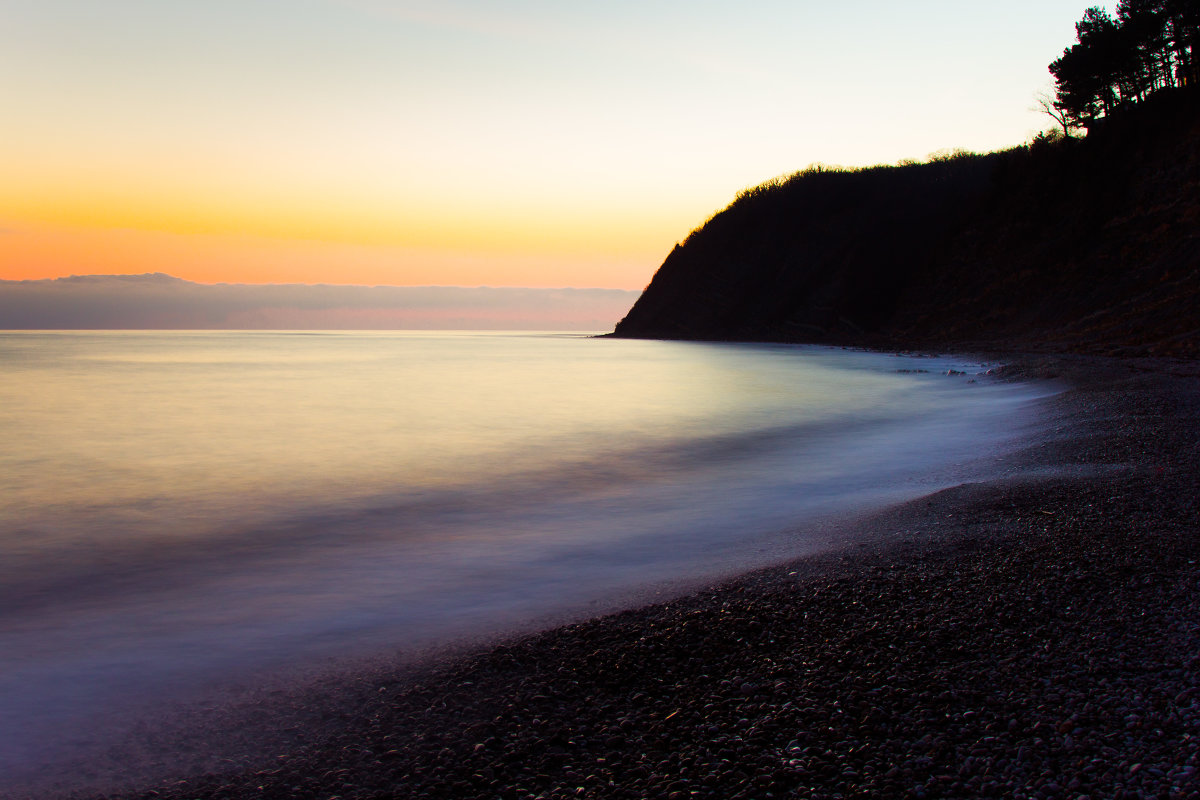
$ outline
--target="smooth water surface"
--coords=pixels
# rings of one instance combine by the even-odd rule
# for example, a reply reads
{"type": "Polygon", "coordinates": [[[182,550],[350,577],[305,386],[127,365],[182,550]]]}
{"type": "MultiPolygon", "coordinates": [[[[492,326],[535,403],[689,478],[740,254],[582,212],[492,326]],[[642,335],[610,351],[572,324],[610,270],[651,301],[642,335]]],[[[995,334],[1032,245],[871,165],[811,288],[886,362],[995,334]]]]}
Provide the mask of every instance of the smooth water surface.
{"type": "Polygon", "coordinates": [[[26,332],[0,335],[0,773],[68,756],[67,740],[85,742],[142,705],[341,656],[397,652],[588,613],[648,588],[684,584],[819,549],[819,521],[871,510],[980,475],[1033,419],[1033,401],[1048,390],[973,378],[980,365],[799,346],[733,345],[594,339],[575,335],[454,333],[26,332]]]}

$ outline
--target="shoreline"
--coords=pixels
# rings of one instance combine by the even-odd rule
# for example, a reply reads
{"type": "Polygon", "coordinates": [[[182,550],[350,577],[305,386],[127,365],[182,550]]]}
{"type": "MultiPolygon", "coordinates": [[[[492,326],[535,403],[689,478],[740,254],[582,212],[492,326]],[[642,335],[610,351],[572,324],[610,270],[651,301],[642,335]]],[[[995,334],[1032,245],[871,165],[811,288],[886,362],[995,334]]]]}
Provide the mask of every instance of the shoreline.
{"type": "Polygon", "coordinates": [[[246,770],[170,783],[121,797],[472,797],[735,797],[1150,796],[1183,796],[1200,788],[1200,546],[1195,537],[1200,367],[1187,362],[1029,356],[1002,372],[1017,378],[1065,377],[1073,388],[1049,401],[1055,438],[1033,444],[1020,461],[1048,475],[960,485],[870,517],[864,542],[753,573],[682,598],[528,636],[403,675],[372,675],[357,689],[316,701],[328,718],[304,735],[305,744],[246,770]]]}

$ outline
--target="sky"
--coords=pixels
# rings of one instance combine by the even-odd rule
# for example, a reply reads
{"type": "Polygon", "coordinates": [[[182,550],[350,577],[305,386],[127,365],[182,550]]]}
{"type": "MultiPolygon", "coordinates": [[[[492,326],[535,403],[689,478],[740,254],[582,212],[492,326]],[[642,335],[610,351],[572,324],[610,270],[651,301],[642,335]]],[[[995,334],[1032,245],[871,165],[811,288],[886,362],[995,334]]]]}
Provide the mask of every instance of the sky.
{"type": "Polygon", "coordinates": [[[1019,144],[1052,122],[1033,110],[1035,94],[1051,87],[1046,65],[1070,45],[1087,0],[976,2],[580,0],[392,2],[373,0],[0,0],[0,279],[29,280],[80,274],[165,273],[196,282],[643,288],[671,248],[744,188],[816,163],[858,166],[921,158],[944,149],[992,150],[1019,144]]]}

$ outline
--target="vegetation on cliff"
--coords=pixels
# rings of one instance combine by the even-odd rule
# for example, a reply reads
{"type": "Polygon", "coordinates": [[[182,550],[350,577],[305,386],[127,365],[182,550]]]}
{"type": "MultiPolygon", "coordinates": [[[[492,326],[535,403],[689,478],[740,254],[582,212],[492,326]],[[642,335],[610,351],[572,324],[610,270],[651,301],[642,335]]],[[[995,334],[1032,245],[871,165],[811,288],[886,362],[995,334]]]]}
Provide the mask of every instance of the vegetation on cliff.
{"type": "Polygon", "coordinates": [[[1099,119],[1129,104],[1142,101],[1155,91],[1200,83],[1200,5],[1193,0],[1122,0],[1117,4],[1115,20],[1099,7],[1090,7],[1076,27],[1077,41],[1048,67],[1056,82],[1056,97],[1052,107],[1064,129],[1090,127],[1099,119]]]}
{"type": "Polygon", "coordinates": [[[614,335],[628,337],[800,341],[892,347],[980,347],[1200,354],[1200,7],[1192,0],[1120,0],[1115,19],[1094,6],[1076,26],[1077,42],[1048,67],[1056,80],[1056,98],[1042,98],[1042,108],[1063,127],[1016,148],[986,155],[958,152],[919,163],[851,170],[817,166],[747,190],[673,249],[614,335]],[[1070,135],[1087,128],[1086,139],[1070,135]]]}
{"type": "Polygon", "coordinates": [[[1194,354],[1200,350],[1200,93],[1190,87],[1163,90],[1095,127],[1085,139],[1044,134],[1027,145],[988,155],[959,153],[918,164],[849,170],[816,167],[747,191],[676,246],[614,334],[628,337],[815,342],[890,347],[987,347],[1194,354]]]}

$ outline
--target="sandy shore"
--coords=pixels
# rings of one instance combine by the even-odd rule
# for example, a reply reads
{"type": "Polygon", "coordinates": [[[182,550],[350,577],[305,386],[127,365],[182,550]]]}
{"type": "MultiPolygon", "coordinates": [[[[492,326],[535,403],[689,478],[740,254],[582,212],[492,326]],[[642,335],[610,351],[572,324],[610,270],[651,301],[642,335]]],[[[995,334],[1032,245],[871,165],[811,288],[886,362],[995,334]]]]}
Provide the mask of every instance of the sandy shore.
{"type": "Polygon", "coordinates": [[[301,742],[248,769],[171,783],[133,796],[167,798],[464,798],[1071,797],[1182,797],[1200,794],[1200,540],[1197,481],[1200,452],[1200,367],[1189,363],[1057,358],[1025,361],[1013,374],[1065,377],[1076,388],[1049,401],[1054,435],[1023,454],[1023,477],[950,489],[870,519],[860,545],[753,574],[688,597],[528,637],[407,676],[373,676],[366,688],[347,692],[301,742]]]}

